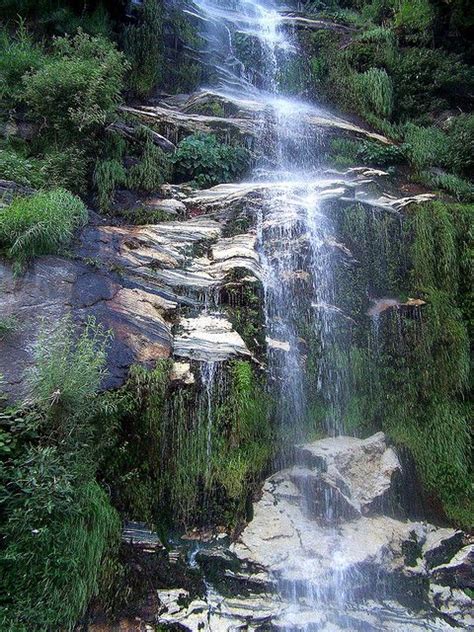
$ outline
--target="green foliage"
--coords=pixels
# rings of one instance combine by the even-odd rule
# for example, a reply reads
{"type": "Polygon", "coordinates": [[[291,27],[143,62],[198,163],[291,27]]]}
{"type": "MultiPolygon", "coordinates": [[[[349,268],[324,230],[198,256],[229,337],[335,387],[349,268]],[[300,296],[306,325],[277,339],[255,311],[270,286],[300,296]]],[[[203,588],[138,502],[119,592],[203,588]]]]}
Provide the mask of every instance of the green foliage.
{"type": "Polygon", "coordinates": [[[41,167],[41,175],[43,179],[44,186],[48,188],[54,188],[59,187],[83,195],[87,193],[87,180],[89,164],[89,159],[84,149],[73,145],[59,148],[53,146],[43,157],[43,161],[41,167]]]}
{"type": "Polygon", "coordinates": [[[461,114],[454,117],[450,120],[446,130],[449,138],[450,167],[455,173],[462,174],[471,175],[474,168],[474,114],[461,114]]]}
{"type": "Polygon", "coordinates": [[[27,197],[16,198],[10,205],[0,210],[0,247],[21,267],[32,257],[48,254],[57,254],[63,248],[70,244],[75,230],[86,223],[88,215],[82,200],[62,189],[56,189],[49,192],[40,193],[27,197]]]}
{"type": "Polygon", "coordinates": [[[52,334],[41,333],[35,353],[37,364],[28,377],[34,403],[0,417],[2,424],[7,423],[8,451],[0,472],[3,509],[0,524],[3,545],[1,553],[2,573],[2,600],[0,615],[3,629],[37,629],[41,630],[72,629],[85,610],[92,596],[99,592],[102,579],[102,568],[108,566],[106,560],[117,548],[120,532],[120,522],[106,495],[95,480],[96,453],[99,445],[92,422],[97,406],[97,392],[104,373],[106,335],[101,328],[90,322],[78,338],[70,320],[62,320],[52,334]]]}
{"type": "Polygon", "coordinates": [[[110,205],[113,203],[115,191],[117,186],[125,184],[127,179],[125,170],[121,162],[115,159],[109,160],[100,160],[96,163],[93,176],[94,185],[97,191],[97,200],[99,207],[102,212],[106,212],[110,209],[110,205]]]}
{"type": "Polygon", "coordinates": [[[44,178],[41,172],[41,165],[40,161],[34,158],[28,158],[10,148],[0,149],[0,172],[4,179],[13,181],[20,185],[34,187],[41,187],[44,183],[44,178]]]}
{"type": "Polygon", "coordinates": [[[93,319],[87,322],[81,335],[76,341],[74,338],[75,328],[71,318],[62,319],[52,332],[44,327],[39,336],[34,353],[35,363],[28,376],[30,390],[37,406],[47,410],[50,418],[59,419],[62,425],[67,424],[61,431],[65,436],[71,431],[70,426],[78,421],[83,422],[93,411],[90,399],[97,393],[106,374],[106,351],[110,338],[110,332],[106,332],[101,325],[97,325],[93,319]]]}
{"type": "Polygon", "coordinates": [[[412,119],[423,124],[429,123],[427,115],[430,111],[440,111],[451,104],[456,105],[456,95],[467,93],[472,90],[474,83],[474,74],[471,68],[464,63],[461,56],[438,49],[417,47],[403,49],[398,56],[392,70],[395,93],[397,118],[402,121],[412,119]]]}
{"type": "Polygon", "coordinates": [[[76,35],[53,39],[53,54],[47,57],[41,68],[24,76],[24,98],[30,109],[31,116],[43,126],[43,132],[68,142],[79,135],[92,134],[102,127],[120,102],[126,65],[123,54],[117,51],[111,42],[102,37],[92,37],[79,30],[76,35]]]}
{"type": "Polygon", "coordinates": [[[390,118],[392,113],[394,101],[392,81],[385,70],[377,68],[372,68],[355,77],[355,84],[361,101],[368,110],[383,118],[390,118]]]}
{"type": "Polygon", "coordinates": [[[200,186],[211,186],[215,184],[229,182],[241,177],[250,164],[250,153],[244,148],[220,143],[214,135],[195,134],[187,137],[180,142],[173,157],[174,170],[175,178],[180,182],[191,181],[200,186]]]}
{"type": "Polygon", "coordinates": [[[418,176],[421,182],[428,186],[441,189],[453,196],[457,201],[464,202],[470,202],[474,201],[474,185],[469,181],[452,174],[444,173],[421,172],[418,176]]]}
{"type": "Polygon", "coordinates": [[[231,384],[229,392],[220,409],[218,418],[222,428],[216,439],[213,455],[215,471],[214,476],[217,483],[223,486],[229,498],[239,503],[241,512],[246,498],[246,491],[251,484],[256,482],[270,459],[272,452],[272,435],[268,415],[268,402],[260,391],[255,379],[252,367],[248,361],[234,361],[231,367],[231,384]]]}
{"type": "Polygon", "coordinates": [[[11,37],[6,30],[0,29],[0,104],[5,107],[13,107],[17,102],[22,101],[24,89],[22,82],[22,77],[29,71],[36,71],[43,65],[45,57],[44,53],[41,47],[35,44],[21,21],[15,38],[11,37]]]}
{"type": "Polygon", "coordinates": [[[171,365],[168,360],[160,360],[152,371],[139,366],[131,367],[129,379],[125,387],[115,394],[107,394],[102,410],[99,413],[99,425],[110,439],[105,451],[101,466],[102,474],[113,490],[115,506],[128,518],[146,521],[150,524],[157,524],[160,520],[160,511],[164,511],[167,489],[164,483],[166,475],[166,464],[170,456],[166,445],[172,432],[166,412],[166,399],[171,365]]]}
{"type": "Polygon", "coordinates": [[[144,0],[137,12],[136,23],[126,27],[124,33],[124,50],[130,62],[130,72],[128,78],[128,85],[138,96],[143,97],[148,96],[161,79],[163,74],[162,67],[164,62],[163,57],[163,21],[162,8],[156,0],[144,0]]]}
{"type": "Polygon", "coordinates": [[[411,207],[401,222],[390,214],[369,212],[360,205],[338,210],[335,214],[342,239],[359,263],[348,275],[343,266],[336,269],[337,290],[336,303],[358,323],[352,333],[353,344],[347,356],[350,395],[345,418],[346,426],[353,431],[368,433],[380,427],[396,441],[408,447],[414,455],[425,489],[440,499],[449,517],[459,524],[468,525],[472,520],[472,507],[469,502],[471,477],[470,460],[469,411],[465,401],[470,369],[468,328],[473,328],[472,231],[473,206],[433,202],[411,207]],[[364,295],[373,296],[405,296],[421,298],[426,303],[421,307],[402,306],[382,312],[367,332],[365,316],[368,307],[364,295]]]}
{"type": "Polygon", "coordinates": [[[116,544],[120,523],[104,492],[95,481],[79,482],[72,472],[71,465],[52,448],[31,448],[6,472],[9,478],[7,483],[5,505],[7,520],[2,529],[6,544],[2,551],[3,585],[2,593],[4,606],[0,609],[0,618],[6,626],[13,622],[26,625],[26,629],[70,629],[84,612],[91,597],[99,592],[101,563],[110,548],[116,544]]]}
{"type": "Polygon", "coordinates": [[[394,24],[404,35],[408,41],[429,41],[432,31],[432,27],[435,15],[433,7],[429,0],[402,0],[395,14],[394,24]]]}
{"type": "Polygon", "coordinates": [[[368,141],[363,142],[337,138],[332,140],[330,144],[330,159],[336,166],[345,168],[359,164],[374,166],[385,167],[398,164],[405,162],[405,156],[402,148],[396,145],[388,145],[380,143],[368,141]]]}
{"type": "MultiPolygon", "coordinates": [[[[0,341],[7,337],[9,335],[17,330],[19,326],[19,323],[17,318],[13,316],[2,316],[0,319],[0,341]]],[[[0,383],[1,386],[1,380],[0,383]]]]}
{"type": "Polygon", "coordinates": [[[171,172],[170,157],[160,147],[156,146],[150,138],[147,138],[144,148],[138,163],[132,166],[129,171],[127,179],[127,184],[131,189],[148,192],[154,192],[165,182],[169,179],[171,172]]]}
{"type": "Polygon", "coordinates": [[[404,142],[405,141],[404,149],[412,163],[418,168],[422,169],[433,164],[444,166],[449,162],[448,145],[448,140],[446,134],[440,129],[433,127],[424,128],[411,124],[407,124],[405,128],[404,142]]]}

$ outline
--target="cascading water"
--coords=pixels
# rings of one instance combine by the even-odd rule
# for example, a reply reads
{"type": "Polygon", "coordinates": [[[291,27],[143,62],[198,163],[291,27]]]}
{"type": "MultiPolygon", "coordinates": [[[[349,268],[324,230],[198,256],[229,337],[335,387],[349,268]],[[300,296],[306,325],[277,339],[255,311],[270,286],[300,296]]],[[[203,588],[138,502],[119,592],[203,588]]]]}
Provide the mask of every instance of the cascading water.
{"type": "MultiPolygon", "coordinates": [[[[343,432],[343,411],[347,379],[335,359],[335,353],[341,353],[340,326],[341,312],[334,303],[333,252],[333,228],[323,209],[324,179],[319,173],[319,134],[303,120],[302,114],[311,110],[311,106],[280,95],[279,80],[282,69],[297,55],[297,49],[282,27],[281,17],[273,0],[223,2],[208,0],[199,0],[195,3],[204,19],[204,31],[209,44],[206,58],[209,68],[209,80],[215,93],[237,99],[252,99],[259,103],[273,133],[260,139],[262,158],[255,168],[254,177],[265,182],[257,213],[257,239],[261,262],[264,291],[268,366],[270,387],[277,400],[281,443],[284,448],[303,441],[314,432],[314,416],[310,406],[306,338],[317,339],[319,346],[316,387],[325,405],[325,429],[330,436],[343,432]],[[239,59],[238,49],[244,36],[257,62],[249,66],[239,59]]],[[[280,589],[291,596],[296,608],[301,600],[317,609],[327,592],[309,580],[306,586],[289,586],[286,580],[280,589]]],[[[339,552],[335,549],[330,591],[338,604],[344,599],[346,578],[338,563],[339,552]]],[[[202,373],[210,402],[212,392],[212,370],[208,366],[202,373]]],[[[324,503],[328,524],[332,515],[331,498],[324,503]]],[[[212,410],[208,409],[208,425],[212,425],[212,410]]]]}
{"type": "MultiPolygon", "coordinates": [[[[262,133],[256,141],[259,158],[250,183],[239,185],[256,193],[246,200],[245,216],[254,217],[263,288],[269,389],[276,403],[281,452],[274,469],[284,468],[292,490],[297,488],[298,510],[292,513],[291,529],[297,533],[300,553],[289,551],[283,568],[276,571],[274,577],[283,611],[279,615],[279,625],[288,630],[317,630],[352,629],[351,609],[378,611],[380,620],[406,624],[404,609],[392,602],[387,612],[384,600],[398,591],[376,565],[358,566],[350,535],[346,537],[341,520],[354,518],[354,507],[344,505],[344,480],[338,482],[339,487],[324,486],[324,473],[319,480],[303,461],[305,447],[293,449],[323,432],[333,438],[345,433],[344,422],[351,393],[350,352],[351,318],[337,305],[336,278],[339,245],[327,201],[335,198],[334,181],[325,176],[321,166],[321,133],[310,119],[320,112],[316,107],[283,95],[280,85],[284,69],[294,62],[298,54],[296,45],[283,27],[283,21],[275,0],[195,0],[191,13],[201,19],[202,33],[208,45],[203,55],[208,77],[206,90],[238,111],[239,104],[255,113],[262,133]],[[321,543],[314,554],[314,540],[321,543]],[[296,452],[297,464],[290,460],[296,452]]],[[[220,369],[215,363],[203,363],[201,370],[206,438],[206,460],[212,458],[214,399],[219,389],[215,382],[220,369]]],[[[209,589],[208,604],[220,602],[214,587],[209,589]]],[[[353,445],[351,438],[342,438],[341,446],[353,445]]],[[[215,300],[212,307],[219,310],[215,300]]]]}

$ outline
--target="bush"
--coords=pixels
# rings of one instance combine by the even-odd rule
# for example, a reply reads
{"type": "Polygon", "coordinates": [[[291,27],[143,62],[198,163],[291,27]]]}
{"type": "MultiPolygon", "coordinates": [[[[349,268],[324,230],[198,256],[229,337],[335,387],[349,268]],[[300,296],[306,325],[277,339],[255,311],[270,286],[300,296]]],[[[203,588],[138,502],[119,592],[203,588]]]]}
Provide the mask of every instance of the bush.
{"type": "Polygon", "coordinates": [[[73,629],[92,597],[99,592],[104,568],[115,550],[120,534],[120,521],[107,496],[95,480],[99,440],[95,440],[94,414],[98,408],[97,393],[105,371],[107,334],[92,321],[78,337],[70,319],[61,320],[52,334],[42,330],[35,351],[36,365],[28,377],[33,396],[27,408],[17,410],[11,415],[9,452],[0,470],[2,511],[0,526],[2,534],[2,600],[0,615],[2,629],[49,630],[73,629]]]}
{"type": "Polygon", "coordinates": [[[105,493],[93,479],[86,475],[83,466],[53,447],[30,447],[4,470],[2,478],[6,488],[3,494],[4,520],[2,527],[4,546],[1,554],[2,566],[2,607],[0,611],[0,619],[7,630],[10,624],[24,624],[26,629],[50,630],[71,629],[85,610],[91,597],[98,593],[101,577],[101,562],[117,544],[120,531],[120,522],[105,493]]]}
{"type": "Polygon", "coordinates": [[[81,200],[77,197],[63,189],[56,189],[52,191],[15,199],[10,205],[0,210],[0,248],[4,249],[9,257],[15,260],[20,268],[31,258],[39,255],[56,254],[70,243],[75,230],[86,223],[88,215],[86,208],[81,200]]]}
{"type": "Polygon", "coordinates": [[[132,90],[140,97],[148,96],[162,78],[163,56],[163,25],[162,8],[156,0],[144,0],[138,10],[137,23],[126,27],[124,34],[124,49],[131,65],[127,83],[132,90]]]}
{"type": "Polygon", "coordinates": [[[128,186],[132,189],[140,191],[153,192],[165,182],[171,176],[171,165],[169,157],[162,149],[154,144],[151,139],[147,139],[139,162],[131,167],[128,174],[127,181],[128,186]]]}
{"type": "Polygon", "coordinates": [[[102,212],[107,212],[114,199],[116,187],[126,183],[126,173],[124,167],[118,160],[113,159],[111,160],[103,160],[97,161],[94,171],[93,178],[94,184],[97,191],[97,200],[99,207],[102,212]]]}
{"type": "Polygon", "coordinates": [[[398,120],[417,119],[421,121],[427,121],[426,115],[431,111],[439,111],[445,108],[450,103],[456,104],[459,94],[469,94],[474,87],[474,74],[471,68],[462,62],[461,56],[450,53],[440,49],[434,49],[414,47],[405,49],[397,57],[396,62],[391,70],[394,81],[398,120]]]}
{"type": "Polygon", "coordinates": [[[84,149],[74,146],[68,147],[54,148],[44,155],[41,167],[41,172],[45,185],[49,188],[63,188],[78,194],[85,194],[87,191],[87,178],[89,166],[89,160],[84,149]]]}
{"type": "Polygon", "coordinates": [[[110,339],[110,332],[106,332],[101,325],[97,325],[94,320],[89,320],[79,338],[75,341],[75,327],[70,318],[64,318],[53,331],[43,328],[37,342],[34,355],[35,364],[28,374],[29,388],[37,406],[46,410],[49,416],[60,417],[67,430],[62,429],[64,433],[71,432],[70,426],[79,418],[82,423],[93,414],[91,399],[96,395],[106,374],[106,349],[110,339]]]}
{"type": "Polygon", "coordinates": [[[410,123],[406,125],[404,137],[404,149],[410,160],[416,167],[422,169],[432,165],[444,166],[449,163],[449,151],[447,135],[440,129],[433,127],[426,128],[417,126],[410,123]]]}
{"type": "Polygon", "coordinates": [[[429,41],[432,31],[432,26],[435,16],[433,7],[429,0],[402,0],[395,15],[395,25],[405,36],[408,41],[429,41]]]}
{"type": "Polygon", "coordinates": [[[444,173],[438,173],[422,172],[420,175],[420,181],[428,186],[435,187],[442,189],[456,198],[456,200],[464,202],[470,202],[474,201],[474,185],[469,181],[452,174],[444,173]]]}
{"type": "Polygon", "coordinates": [[[0,30],[0,103],[5,106],[12,107],[22,100],[24,90],[22,82],[22,77],[29,71],[36,71],[43,65],[45,58],[42,48],[34,44],[30,36],[21,22],[17,32],[16,38],[12,39],[5,30],[0,30]]]}
{"type": "Polygon", "coordinates": [[[452,118],[448,127],[447,132],[449,137],[450,153],[450,167],[457,173],[469,175],[473,174],[474,164],[474,114],[462,114],[452,118]]]}
{"type": "Polygon", "coordinates": [[[2,149],[0,152],[0,171],[2,178],[13,181],[20,185],[38,188],[44,184],[44,177],[41,171],[41,165],[40,161],[34,158],[27,158],[21,154],[11,149],[2,149]]]}
{"type": "Polygon", "coordinates": [[[385,70],[377,68],[371,68],[364,73],[355,75],[356,87],[360,100],[364,107],[374,114],[383,118],[390,118],[392,113],[394,101],[394,97],[392,81],[385,70]]]}
{"type": "Polygon", "coordinates": [[[193,181],[200,186],[210,186],[220,183],[229,182],[241,177],[250,164],[250,153],[244,148],[220,143],[214,135],[196,134],[186,138],[179,143],[173,158],[175,178],[180,182],[193,181]]]}
{"type": "Polygon", "coordinates": [[[126,65],[123,54],[117,51],[111,42],[101,37],[92,37],[79,30],[75,36],[57,38],[53,39],[53,53],[38,71],[27,74],[24,78],[24,97],[30,108],[31,116],[41,124],[44,132],[49,133],[54,138],[68,142],[86,134],[90,134],[102,127],[120,102],[126,65]]]}

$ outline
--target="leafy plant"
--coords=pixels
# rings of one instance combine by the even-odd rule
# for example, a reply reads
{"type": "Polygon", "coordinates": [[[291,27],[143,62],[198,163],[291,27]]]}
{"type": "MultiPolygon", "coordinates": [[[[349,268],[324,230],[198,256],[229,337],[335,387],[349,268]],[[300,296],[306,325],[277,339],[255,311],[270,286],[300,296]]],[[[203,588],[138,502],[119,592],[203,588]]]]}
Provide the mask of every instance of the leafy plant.
{"type": "Polygon", "coordinates": [[[159,3],[154,0],[145,0],[137,10],[136,22],[126,27],[123,40],[125,53],[130,61],[130,71],[128,77],[128,86],[139,96],[144,97],[149,95],[152,90],[159,82],[162,77],[163,57],[163,20],[162,9],[159,3]]]}
{"type": "Polygon", "coordinates": [[[89,168],[89,158],[85,150],[81,147],[72,145],[68,147],[53,147],[43,156],[43,160],[40,169],[44,184],[48,188],[60,188],[67,189],[75,193],[84,195],[87,191],[88,185],[87,179],[89,168]]]}
{"type": "Polygon", "coordinates": [[[133,165],[130,169],[127,178],[127,183],[130,188],[136,190],[150,192],[156,191],[169,177],[171,173],[171,166],[169,156],[159,147],[154,144],[150,138],[147,138],[142,154],[137,164],[133,165]]]}
{"type": "Polygon", "coordinates": [[[365,72],[356,76],[355,78],[358,94],[363,104],[374,114],[383,118],[390,118],[392,113],[394,102],[394,96],[393,87],[391,79],[385,70],[377,68],[371,68],[365,72]]]}
{"type": "Polygon", "coordinates": [[[119,52],[111,42],[102,37],[92,37],[79,30],[76,35],[57,38],[53,39],[53,54],[47,58],[41,68],[24,76],[24,98],[30,109],[31,116],[42,125],[44,131],[54,137],[69,142],[79,134],[92,133],[104,125],[121,100],[121,91],[123,87],[123,77],[127,66],[123,54],[119,52]]]}
{"type": "Polygon", "coordinates": [[[99,207],[102,212],[107,212],[110,208],[110,206],[114,199],[115,191],[118,186],[126,183],[127,179],[126,172],[121,162],[115,159],[109,160],[101,160],[96,163],[93,176],[94,185],[97,191],[97,199],[99,207]]]}
{"type": "Polygon", "coordinates": [[[0,248],[4,249],[8,256],[13,259],[20,268],[24,266],[29,259],[39,255],[56,254],[63,248],[70,244],[75,230],[86,223],[88,215],[86,208],[82,201],[77,197],[63,189],[56,189],[49,192],[38,193],[29,197],[18,197],[9,205],[0,210],[0,248]]]}
{"type": "Polygon", "coordinates": [[[13,181],[20,185],[34,187],[41,187],[44,183],[44,177],[41,171],[41,162],[35,158],[28,158],[10,148],[0,149],[0,172],[3,178],[9,180],[13,181]]]}
{"type": "Polygon", "coordinates": [[[175,153],[172,158],[174,165],[175,178],[180,182],[193,180],[198,186],[209,186],[224,182],[229,182],[241,177],[250,164],[250,153],[244,148],[220,143],[214,135],[196,134],[187,137],[180,142],[175,153]]]}
{"type": "Polygon", "coordinates": [[[0,340],[2,340],[12,333],[18,329],[19,323],[17,318],[13,316],[4,316],[0,318],[0,340]]]}
{"type": "Polygon", "coordinates": [[[9,107],[15,106],[19,102],[23,100],[24,89],[22,83],[22,77],[29,71],[36,71],[40,69],[44,63],[45,59],[45,55],[41,46],[36,45],[27,30],[23,22],[20,21],[15,38],[11,38],[6,29],[0,29],[0,103],[9,107]]]}
{"type": "Polygon", "coordinates": [[[65,434],[70,431],[70,426],[79,420],[83,423],[94,412],[90,401],[97,393],[106,374],[107,347],[112,333],[106,331],[92,319],[87,322],[80,336],[75,340],[75,326],[70,318],[63,318],[53,330],[44,326],[39,335],[34,354],[35,363],[28,375],[29,388],[36,404],[56,420],[60,420],[62,425],[67,425],[61,431],[65,434]]]}

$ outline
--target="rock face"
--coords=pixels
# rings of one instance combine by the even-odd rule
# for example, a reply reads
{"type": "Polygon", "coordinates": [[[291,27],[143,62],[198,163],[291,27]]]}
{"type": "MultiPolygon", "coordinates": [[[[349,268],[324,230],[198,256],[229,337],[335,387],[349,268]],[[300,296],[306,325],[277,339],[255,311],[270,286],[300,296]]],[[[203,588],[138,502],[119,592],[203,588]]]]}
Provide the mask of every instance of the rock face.
{"type": "Polygon", "coordinates": [[[230,630],[244,625],[252,630],[267,624],[275,629],[358,630],[450,630],[471,625],[472,601],[464,591],[472,580],[472,546],[464,546],[466,537],[462,532],[396,517],[404,498],[398,492],[404,477],[400,461],[381,432],[365,440],[349,437],[328,438],[298,447],[296,453],[297,465],[277,473],[264,482],[260,499],[254,504],[253,518],[227,552],[218,548],[203,557],[202,568],[207,571],[212,557],[213,576],[207,579],[210,587],[206,596],[195,598],[178,590],[158,592],[164,609],[158,619],[159,623],[178,624],[189,630],[230,630]]]}
{"type": "Polygon", "coordinates": [[[183,309],[200,311],[206,307],[206,296],[224,283],[227,276],[237,269],[243,269],[255,276],[260,272],[254,236],[240,235],[234,238],[220,238],[224,224],[207,217],[199,217],[185,221],[172,221],[142,226],[92,226],[84,230],[71,258],[43,257],[34,261],[24,275],[16,278],[9,263],[0,263],[0,313],[19,322],[19,327],[0,340],[0,372],[5,378],[3,389],[13,401],[25,397],[24,372],[33,362],[36,340],[41,329],[52,330],[61,317],[69,313],[78,324],[92,317],[114,333],[108,352],[108,377],[103,386],[109,388],[120,386],[126,378],[130,365],[136,362],[147,364],[171,355],[176,346],[176,356],[219,361],[240,354],[249,355],[246,345],[225,316],[184,318],[177,328],[177,338],[174,342],[172,328],[183,309]]]}

